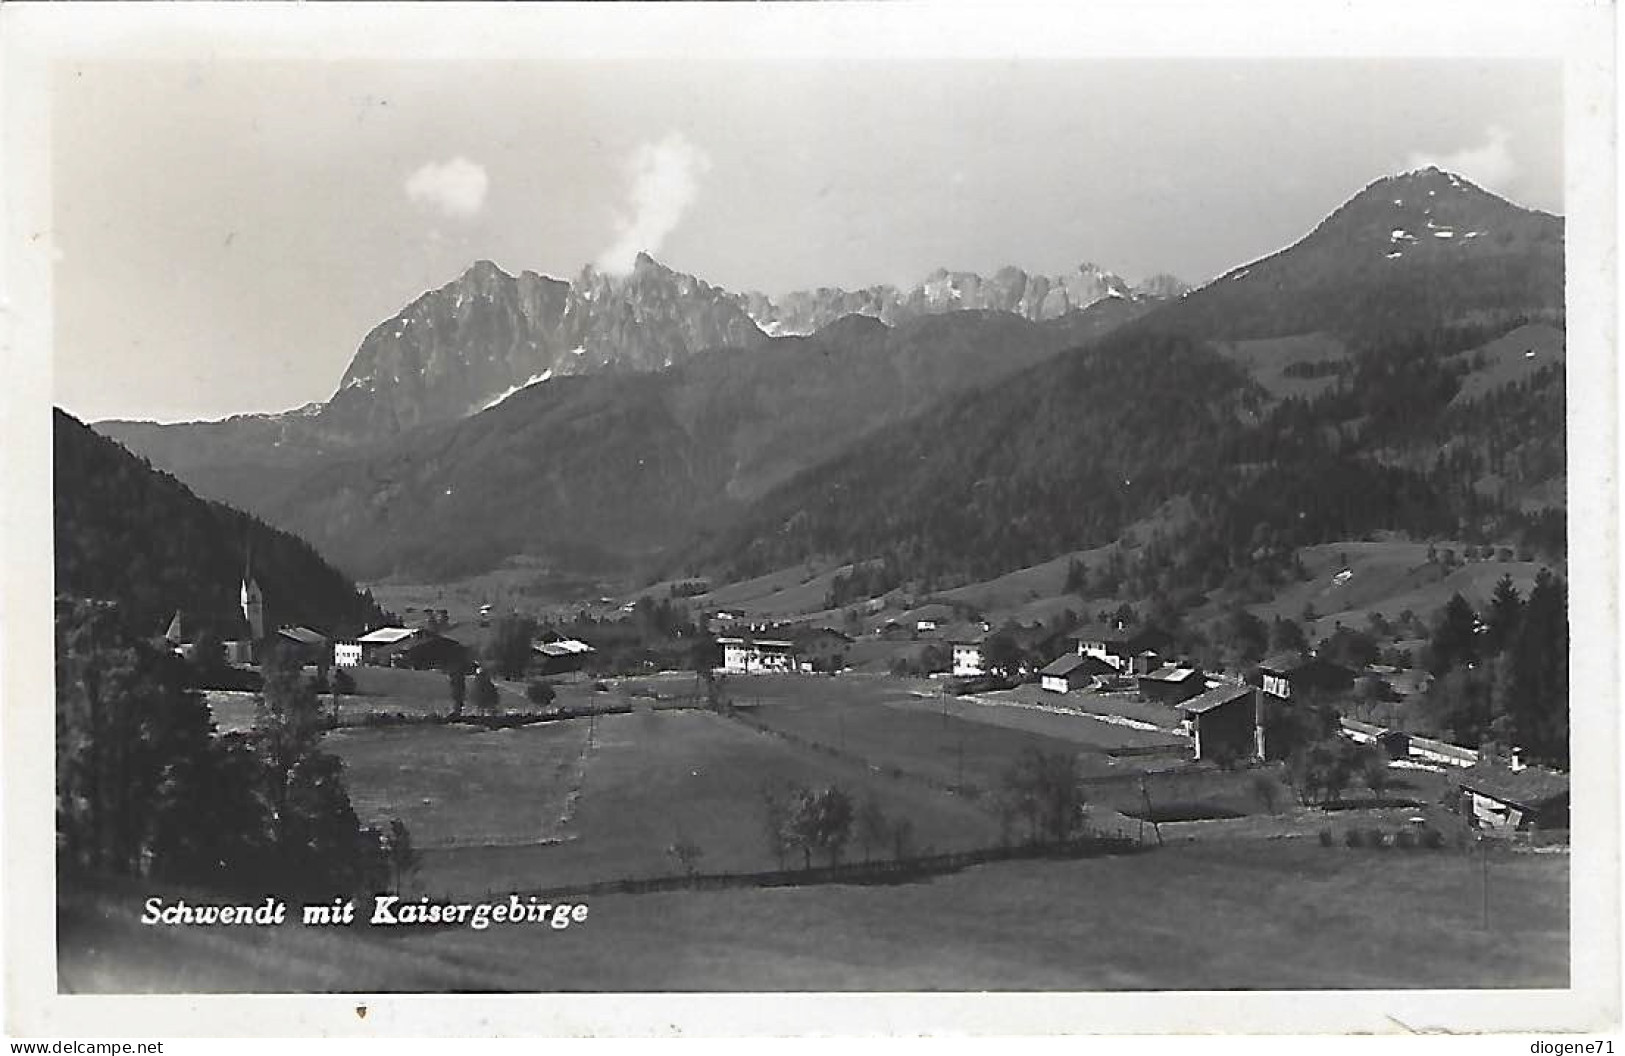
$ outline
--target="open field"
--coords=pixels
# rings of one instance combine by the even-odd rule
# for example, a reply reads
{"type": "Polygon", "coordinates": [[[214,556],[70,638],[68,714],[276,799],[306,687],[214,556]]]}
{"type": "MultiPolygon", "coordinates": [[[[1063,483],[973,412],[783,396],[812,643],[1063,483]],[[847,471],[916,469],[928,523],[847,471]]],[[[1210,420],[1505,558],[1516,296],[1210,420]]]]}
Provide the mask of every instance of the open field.
{"type": "Polygon", "coordinates": [[[838,885],[593,897],[588,920],[563,932],[521,924],[395,936],[321,934],[302,929],[148,929],[135,924],[137,895],[86,906],[68,902],[60,976],[65,990],[168,990],[503,990],[523,992],[625,990],[1080,990],[1559,987],[1569,985],[1567,854],[1497,853],[1487,866],[1461,851],[1381,851],[1322,848],[1311,838],[1197,840],[1127,857],[989,864],[925,882],[883,886],[838,885]],[[1482,910],[1485,872],[1490,891],[1487,929],[1482,910]]]}
{"type": "Polygon", "coordinates": [[[1293,377],[1286,370],[1296,363],[1343,363],[1349,360],[1348,350],[1338,338],[1322,333],[1307,333],[1279,337],[1216,343],[1215,347],[1222,354],[1245,367],[1264,389],[1278,400],[1293,398],[1311,399],[1332,386],[1337,380],[1335,376],[1293,377]]]}
{"type": "MultiPolygon", "coordinates": [[[[1427,622],[1457,591],[1477,606],[1488,601],[1500,576],[1509,574],[1526,598],[1541,564],[1534,562],[1489,560],[1467,562],[1451,570],[1427,561],[1428,544],[1394,539],[1378,541],[1352,541],[1305,548],[1299,556],[1312,578],[1286,587],[1269,603],[1250,607],[1254,614],[1267,621],[1277,614],[1296,621],[1308,605],[1319,615],[1313,626],[1316,634],[1329,635],[1337,623],[1364,629],[1369,612],[1380,612],[1391,620],[1407,610],[1427,622]],[[1354,573],[1339,584],[1334,577],[1346,569],[1354,573]]],[[[1458,558],[1464,548],[1455,546],[1458,558]]],[[[1450,544],[1437,544],[1442,551],[1450,544]]]]}
{"type": "Polygon", "coordinates": [[[985,866],[923,884],[660,894],[595,898],[589,925],[538,941],[523,931],[437,934],[420,943],[439,955],[488,955],[529,964],[513,969],[518,988],[739,989],[1204,989],[1518,986],[1567,986],[1567,859],[1561,855],[1512,855],[1491,864],[1491,930],[1479,927],[1479,863],[1457,852],[1359,851],[1321,848],[1312,840],[1240,840],[1198,843],[1127,857],[985,866]]]}
{"type": "Polygon", "coordinates": [[[966,784],[986,790],[997,787],[1003,774],[1024,750],[1078,753],[1084,773],[1106,774],[1118,768],[1105,752],[1128,745],[1179,744],[1183,739],[1113,725],[1080,716],[1050,716],[1049,728],[1039,731],[1036,722],[998,722],[999,712],[1028,710],[975,704],[968,700],[919,697],[897,679],[848,673],[834,678],[785,675],[731,676],[724,685],[731,699],[749,721],[859,756],[882,768],[893,767],[946,784],[966,784]]]}
{"type": "Polygon", "coordinates": [[[458,725],[334,730],[325,736],[323,746],[344,759],[346,783],[359,818],[372,824],[395,816],[406,823],[419,849],[480,845],[525,845],[560,839],[567,820],[568,805],[581,781],[589,724],[571,721],[494,730],[458,725]]]}
{"type": "Polygon", "coordinates": [[[1480,353],[1486,358],[1483,368],[1467,375],[1452,402],[1459,405],[1480,397],[1499,387],[1521,381],[1543,367],[1565,361],[1566,343],[1564,331],[1545,323],[1532,323],[1517,328],[1475,349],[1460,353],[1451,358],[1467,363],[1480,353]]]}
{"type": "MultiPolygon", "coordinates": [[[[644,711],[551,725],[590,729],[592,740],[580,796],[561,843],[544,846],[461,847],[426,852],[416,886],[426,891],[472,893],[530,889],[619,878],[668,875],[682,871],[666,849],[679,839],[697,844],[704,853],[698,867],[705,871],[756,871],[778,867],[765,838],[762,788],[796,781],[810,786],[839,785],[856,799],[873,793],[889,817],[907,819],[914,826],[913,849],[946,851],[988,845],[998,840],[998,824],[987,812],[960,798],[913,783],[884,777],[851,763],[807,750],[706,711],[644,711]]],[[[863,857],[864,850],[855,840],[847,849],[848,860],[863,857]]]]}

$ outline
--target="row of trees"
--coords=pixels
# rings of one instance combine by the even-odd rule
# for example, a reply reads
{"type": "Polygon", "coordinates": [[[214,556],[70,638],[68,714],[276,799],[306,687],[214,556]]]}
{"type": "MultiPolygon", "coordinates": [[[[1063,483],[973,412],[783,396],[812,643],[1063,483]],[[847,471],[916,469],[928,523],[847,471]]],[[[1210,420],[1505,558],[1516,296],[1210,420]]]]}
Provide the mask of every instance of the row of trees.
{"type": "MultiPolygon", "coordinates": [[[[810,869],[816,856],[833,866],[840,864],[850,842],[857,841],[867,862],[879,851],[901,861],[914,851],[914,825],[906,818],[889,818],[878,798],[869,793],[858,803],[837,784],[819,788],[794,783],[761,787],[763,830],[770,854],[781,870],[799,855],[802,867],[810,869]]],[[[1083,776],[1075,754],[1047,753],[1028,748],[1003,773],[1000,787],[990,798],[989,807],[999,819],[1006,844],[1018,834],[1032,845],[1062,844],[1081,835],[1087,828],[1087,801],[1083,776]]],[[[680,837],[667,851],[690,872],[702,853],[696,845],[680,837]]]]}
{"type": "Polygon", "coordinates": [[[764,833],[769,851],[781,871],[799,853],[803,868],[811,868],[815,855],[823,857],[831,866],[840,864],[847,846],[855,839],[863,852],[865,861],[871,861],[875,852],[889,850],[898,861],[908,856],[913,846],[913,823],[906,818],[889,818],[877,798],[870,794],[857,804],[838,784],[817,788],[790,782],[782,786],[764,785],[760,792],[763,809],[764,833]]]}
{"type": "Polygon", "coordinates": [[[130,634],[114,604],[63,598],[57,602],[56,798],[59,857],[68,872],[147,876],[232,890],[274,890],[292,897],[318,897],[380,888],[416,864],[407,828],[398,822],[381,829],[361,825],[345,789],[341,760],[319,748],[325,723],[314,691],[295,664],[277,655],[268,660],[253,731],[216,735],[207,703],[194,688],[184,661],[130,634]]]}
{"type": "Polygon", "coordinates": [[[1499,582],[1487,607],[1481,614],[1457,593],[1440,611],[1424,655],[1425,665],[1436,676],[1427,693],[1424,706],[1439,730],[1460,744],[1521,748],[1529,759],[1566,769],[1569,755],[1569,720],[1567,586],[1563,579],[1543,568],[1526,600],[1507,576],[1499,582]]]}

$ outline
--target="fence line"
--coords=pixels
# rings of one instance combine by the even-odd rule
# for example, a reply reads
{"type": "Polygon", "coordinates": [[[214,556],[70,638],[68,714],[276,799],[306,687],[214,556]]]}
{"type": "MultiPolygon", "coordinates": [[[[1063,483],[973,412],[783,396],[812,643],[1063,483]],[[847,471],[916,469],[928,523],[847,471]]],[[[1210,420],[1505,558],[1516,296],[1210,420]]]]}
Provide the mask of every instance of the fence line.
{"type": "Polygon", "coordinates": [[[746,887],[775,887],[838,883],[867,883],[900,882],[924,876],[954,873],[974,865],[1013,860],[1048,859],[1064,860],[1120,855],[1147,849],[1137,838],[1122,834],[1093,834],[1058,844],[989,847],[910,858],[754,872],[672,875],[639,879],[625,878],[517,892],[521,896],[533,895],[539,898],[578,897],[612,894],[631,894],[681,890],[715,890],[746,887]]]}

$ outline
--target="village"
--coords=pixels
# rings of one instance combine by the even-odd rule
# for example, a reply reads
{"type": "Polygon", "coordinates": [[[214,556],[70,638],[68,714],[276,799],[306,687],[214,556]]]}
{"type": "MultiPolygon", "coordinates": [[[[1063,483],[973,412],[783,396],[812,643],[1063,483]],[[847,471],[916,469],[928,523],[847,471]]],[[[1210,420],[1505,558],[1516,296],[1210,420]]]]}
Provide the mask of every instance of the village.
{"type": "MultiPolygon", "coordinates": [[[[995,628],[962,602],[883,609],[837,628],[826,621],[763,618],[743,606],[703,608],[691,623],[674,622],[669,598],[657,609],[648,593],[623,604],[597,599],[602,615],[549,624],[483,602],[459,607],[404,606],[410,618],[346,638],[272,620],[249,557],[238,589],[244,635],[219,644],[232,677],[218,677],[209,698],[223,730],[252,723],[252,670],[273,648],[298,661],[317,688],[330,694],[335,726],[376,726],[393,722],[496,722],[504,728],[573,719],[600,721],[642,710],[711,709],[837,755],[860,759],[870,772],[910,773],[962,799],[993,790],[1021,747],[1080,753],[1083,778],[1094,785],[1095,815],[1122,826],[1160,817],[1214,820],[1279,816],[1283,833],[1304,825],[1281,814],[1280,804],[1293,799],[1325,818],[1358,819],[1361,805],[1395,826],[1385,839],[1451,814],[1471,837],[1550,842],[1568,829],[1568,775],[1524,762],[1516,748],[1490,753],[1358,717],[1355,686],[1374,676],[1306,650],[1276,653],[1247,670],[1211,671],[1177,653],[1172,634],[1107,612],[1055,634],[1041,624],[995,628]],[[690,639],[675,651],[626,651],[628,627],[641,621],[690,639]],[[895,749],[898,722],[906,740],[937,740],[951,716],[953,765],[895,749]],[[1158,785],[1180,789],[1173,810],[1159,811],[1148,800],[1122,812],[1121,784],[1137,801],[1158,785]],[[1344,796],[1357,781],[1366,784],[1365,797],[1344,796]],[[464,709],[469,678],[476,685],[472,707],[464,709]],[[1034,743],[1005,742],[1012,732],[1034,743]]],[[[359,775],[358,798],[382,807],[411,798],[380,759],[363,752],[375,772],[359,775]]],[[[198,643],[185,640],[183,614],[175,613],[162,644],[196,662],[198,643]]],[[[444,829],[422,808],[433,799],[419,796],[412,812],[430,832],[444,829]]]]}

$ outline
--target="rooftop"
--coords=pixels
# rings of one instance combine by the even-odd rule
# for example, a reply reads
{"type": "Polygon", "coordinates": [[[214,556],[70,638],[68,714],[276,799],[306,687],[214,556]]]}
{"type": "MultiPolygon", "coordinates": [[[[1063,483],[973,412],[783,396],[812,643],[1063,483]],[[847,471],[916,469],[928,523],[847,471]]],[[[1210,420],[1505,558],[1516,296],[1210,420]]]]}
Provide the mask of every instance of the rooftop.
{"type": "Polygon", "coordinates": [[[400,627],[386,627],[373,630],[357,639],[361,644],[390,644],[401,641],[418,633],[416,629],[400,627]]]}
{"type": "Polygon", "coordinates": [[[1194,714],[1201,714],[1246,697],[1253,692],[1253,688],[1243,684],[1230,683],[1218,686],[1177,705],[1179,710],[1194,714]]]}
{"type": "Polygon", "coordinates": [[[1528,807],[1542,804],[1569,793],[1569,775],[1539,767],[1528,767],[1515,771],[1500,765],[1481,763],[1460,771],[1455,777],[1461,787],[1516,805],[1528,807]]]}
{"type": "Polygon", "coordinates": [[[1182,666],[1171,664],[1165,664],[1141,677],[1156,681],[1171,683],[1183,682],[1193,677],[1200,677],[1200,669],[1195,667],[1182,666]]]}
{"type": "Polygon", "coordinates": [[[1069,653],[1058,658],[1045,667],[1040,672],[1041,676],[1063,677],[1083,667],[1090,658],[1074,653],[1069,653]]]}

